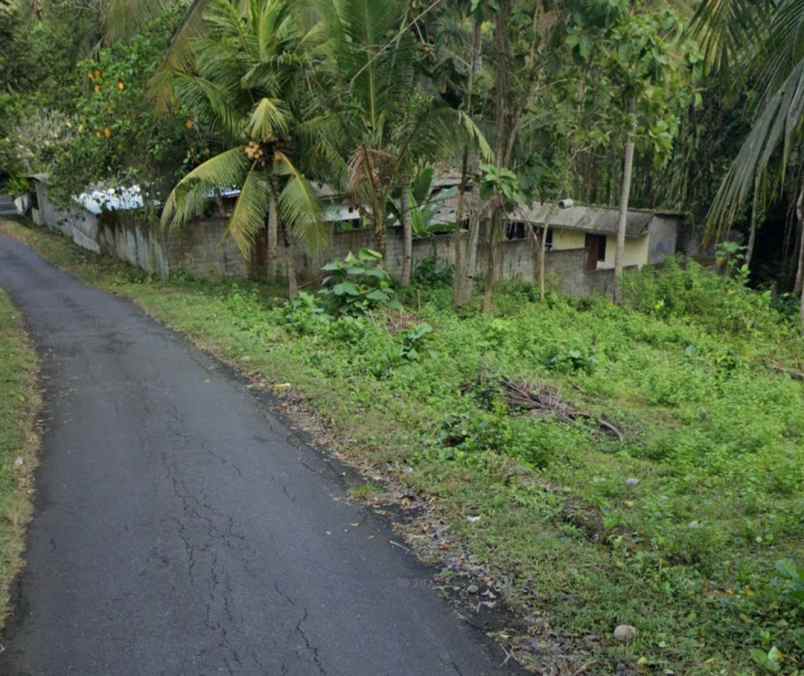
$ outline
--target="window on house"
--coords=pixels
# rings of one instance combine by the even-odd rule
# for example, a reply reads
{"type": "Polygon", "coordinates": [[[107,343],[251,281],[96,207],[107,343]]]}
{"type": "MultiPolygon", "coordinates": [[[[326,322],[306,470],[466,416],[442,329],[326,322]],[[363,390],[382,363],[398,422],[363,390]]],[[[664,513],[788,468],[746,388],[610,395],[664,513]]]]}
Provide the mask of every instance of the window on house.
{"type": "Polygon", "coordinates": [[[509,240],[520,240],[525,239],[526,233],[526,227],[524,223],[518,222],[509,222],[506,226],[506,238],[509,240]]]}

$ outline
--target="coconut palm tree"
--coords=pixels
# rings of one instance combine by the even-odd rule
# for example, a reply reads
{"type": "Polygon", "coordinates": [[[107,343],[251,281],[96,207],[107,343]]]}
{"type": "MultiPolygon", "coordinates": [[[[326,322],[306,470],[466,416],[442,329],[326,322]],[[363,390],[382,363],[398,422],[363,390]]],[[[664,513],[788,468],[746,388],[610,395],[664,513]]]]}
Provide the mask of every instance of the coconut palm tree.
{"type": "MultiPolygon", "coordinates": [[[[408,2],[397,0],[370,2],[363,0],[315,0],[314,5],[325,39],[318,54],[322,68],[318,102],[320,114],[304,126],[303,131],[314,136],[315,158],[353,200],[373,227],[377,252],[384,253],[388,203],[393,193],[404,194],[418,167],[455,156],[465,138],[471,138],[487,159],[491,152],[482,134],[466,114],[452,108],[428,90],[428,82],[421,77],[416,63],[418,46],[413,33],[418,17],[413,15],[408,2]]],[[[411,229],[404,216],[405,252],[403,260],[403,283],[409,282],[411,270],[411,229]]]]}
{"type": "MultiPolygon", "coordinates": [[[[757,105],[753,127],[724,179],[710,211],[709,224],[712,232],[717,235],[734,220],[740,208],[753,197],[756,187],[775,177],[777,184],[782,183],[796,151],[801,175],[798,204],[804,199],[804,141],[801,136],[804,129],[804,0],[702,0],[693,23],[693,29],[702,39],[707,56],[716,68],[727,71],[737,65],[749,63],[758,81],[765,84],[757,105]],[[770,177],[771,167],[781,167],[781,173],[770,177]]],[[[804,266],[804,235],[802,231],[799,273],[800,280],[804,266]]],[[[801,320],[804,325],[804,288],[802,292],[801,320]]],[[[804,217],[800,216],[801,226],[804,231],[804,217]]]]}
{"type": "Polygon", "coordinates": [[[179,181],[166,201],[161,220],[165,227],[185,224],[203,212],[210,199],[226,188],[239,187],[240,193],[227,227],[244,256],[250,255],[260,232],[267,231],[269,260],[273,257],[272,243],[278,234],[284,246],[290,297],[297,292],[292,252],[294,240],[318,248],[326,238],[317,197],[297,161],[305,153],[297,130],[304,120],[304,100],[308,94],[305,73],[309,65],[305,50],[313,35],[300,31],[289,0],[252,0],[246,4],[235,0],[210,0],[204,18],[204,36],[191,41],[191,69],[177,68],[172,71],[172,84],[177,98],[218,133],[228,149],[198,166],[179,181]]]}

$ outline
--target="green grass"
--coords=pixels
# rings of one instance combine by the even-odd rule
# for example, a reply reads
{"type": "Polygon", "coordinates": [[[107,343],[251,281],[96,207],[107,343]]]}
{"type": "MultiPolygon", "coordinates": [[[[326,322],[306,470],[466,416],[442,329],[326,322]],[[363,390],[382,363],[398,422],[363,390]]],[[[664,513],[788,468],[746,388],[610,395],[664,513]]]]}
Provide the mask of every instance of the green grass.
{"type": "Polygon", "coordinates": [[[616,308],[603,301],[572,301],[554,296],[545,304],[534,302],[531,290],[511,286],[500,294],[494,317],[472,310],[459,317],[449,308],[449,288],[425,288],[411,294],[416,309],[401,317],[380,316],[324,322],[302,307],[291,313],[261,285],[247,283],[158,282],[119,264],[80,252],[63,239],[8,223],[1,228],[92,283],[136,300],[151,314],[182,331],[204,347],[270,383],[287,383],[330,423],[345,456],[372,476],[387,476],[426,496],[450,531],[497,580],[511,606],[538,620],[532,631],[537,636],[545,621],[573,647],[595,649],[594,673],[613,673],[619,662],[657,673],[711,674],[754,673],[751,649],[783,651],[782,671],[791,673],[803,666],[802,614],[773,572],[777,560],[804,560],[804,384],[772,371],[771,365],[802,369],[804,345],[800,331],[771,307],[771,300],[701,270],[670,269],[658,277],[648,273],[630,278],[631,309],[616,308]],[[610,420],[624,432],[624,442],[602,435],[591,422],[568,423],[516,415],[494,385],[497,377],[550,385],[578,409],[610,420]],[[418,359],[404,356],[405,333],[419,321],[435,328],[416,348],[418,359]],[[622,647],[608,637],[620,622],[637,626],[636,642],[622,647]]]}
{"type": "Polygon", "coordinates": [[[24,549],[26,528],[31,516],[33,491],[32,475],[36,464],[37,439],[35,432],[35,420],[38,413],[39,399],[36,389],[37,359],[23,328],[21,315],[12,305],[6,294],[0,290],[0,628],[10,611],[9,586],[22,567],[22,554],[24,549]]]}

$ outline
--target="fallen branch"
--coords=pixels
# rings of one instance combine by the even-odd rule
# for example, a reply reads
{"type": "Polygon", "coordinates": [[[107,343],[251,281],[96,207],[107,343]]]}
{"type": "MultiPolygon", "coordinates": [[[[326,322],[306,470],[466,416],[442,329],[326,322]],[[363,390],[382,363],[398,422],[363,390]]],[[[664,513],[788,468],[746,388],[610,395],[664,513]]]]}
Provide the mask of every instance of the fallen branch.
{"type": "Polygon", "coordinates": [[[773,371],[788,376],[794,380],[804,382],[804,372],[788,368],[775,365],[767,365],[768,368],[773,371]]]}
{"type": "Polygon", "coordinates": [[[501,383],[504,388],[507,402],[512,408],[527,411],[532,415],[543,416],[552,416],[567,422],[575,422],[580,419],[593,420],[602,432],[615,437],[621,442],[625,439],[622,432],[612,423],[604,418],[595,416],[593,414],[577,410],[573,406],[561,399],[560,395],[557,390],[546,385],[532,386],[526,383],[517,383],[503,378],[501,383]]]}

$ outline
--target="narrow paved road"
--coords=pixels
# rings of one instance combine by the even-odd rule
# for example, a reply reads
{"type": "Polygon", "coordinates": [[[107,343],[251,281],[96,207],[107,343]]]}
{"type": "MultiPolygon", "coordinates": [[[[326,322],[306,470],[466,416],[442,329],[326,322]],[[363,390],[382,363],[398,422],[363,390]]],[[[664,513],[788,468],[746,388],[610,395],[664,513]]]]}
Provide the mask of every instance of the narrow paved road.
{"type": "Polygon", "coordinates": [[[381,675],[500,674],[499,660],[480,634],[460,621],[428,585],[428,573],[388,541],[389,531],[363,509],[345,502],[335,471],[320,455],[303,444],[219,364],[146,316],[130,303],[88,287],[46,263],[25,246],[0,236],[0,282],[25,314],[44,361],[46,416],[36,515],[30,533],[27,570],[22,580],[19,613],[0,663],[2,675],[62,676],[67,674],[117,676],[237,674],[377,676],[381,675]]]}

